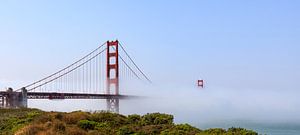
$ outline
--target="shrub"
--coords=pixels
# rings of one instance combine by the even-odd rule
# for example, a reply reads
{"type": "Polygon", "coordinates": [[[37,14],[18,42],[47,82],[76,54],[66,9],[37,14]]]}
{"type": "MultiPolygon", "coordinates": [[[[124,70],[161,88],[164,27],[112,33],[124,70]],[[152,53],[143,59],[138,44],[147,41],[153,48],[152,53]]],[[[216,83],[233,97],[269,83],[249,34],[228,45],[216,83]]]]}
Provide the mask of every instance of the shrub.
{"type": "Polygon", "coordinates": [[[45,123],[50,122],[52,121],[51,116],[48,114],[45,114],[41,115],[37,117],[36,116],[35,122],[45,123]]]}
{"type": "Polygon", "coordinates": [[[66,127],[65,123],[58,121],[56,123],[55,121],[53,125],[55,126],[53,126],[55,131],[65,131],[66,129],[66,127]]]}
{"type": "Polygon", "coordinates": [[[67,135],[87,135],[87,132],[77,127],[70,127],[66,129],[66,131],[67,135]]]}
{"type": "Polygon", "coordinates": [[[172,134],[177,135],[194,135],[201,132],[202,131],[194,127],[189,125],[190,124],[180,124],[178,125],[173,126],[175,127],[169,128],[161,132],[161,135],[167,135],[171,134],[174,135],[172,134]]]}
{"type": "Polygon", "coordinates": [[[78,126],[83,129],[87,130],[91,130],[95,129],[95,127],[98,123],[94,121],[85,120],[81,120],[78,122],[78,126]]]}
{"type": "Polygon", "coordinates": [[[97,125],[95,127],[96,130],[100,130],[106,128],[110,128],[109,124],[105,122],[101,122],[103,123],[97,123],[97,125]]]}
{"type": "Polygon", "coordinates": [[[174,119],[172,115],[164,114],[157,113],[153,113],[151,114],[147,114],[143,116],[142,117],[141,124],[144,125],[152,125],[167,124],[173,124],[173,119],[174,119]]]}
{"type": "Polygon", "coordinates": [[[105,122],[109,124],[110,126],[114,127],[118,127],[120,126],[128,123],[127,119],[128,118],[124,116],[119,114],[107,112],[97,112],[99,113],[94,113],[90,116],[89,120],[94,121],[101,123],[105,122]]]}
{"type": "Polygon", "coordinates": [[[233,134],[244,135],[257,135],[259,134],[251,130],[247,130],[243,128],[235,128],[231,127],[233,128],[229,128],[227,132],[227,134],[231,135],[231,134],[235,135],[233,134]]]}
{"type": "Polygon", "coordinates": [[[201,130],[192,126],[188,124],[178,124],[180,125],[176,125],[175,128],[175,129],[180,130],[187,132],[194,133],[194,134],[200,132],[201,130]]]}
{"type": "Polygon", "coordinates": [[[127,135],[135,133],[134,132],[132,129],[127,126],[122,126],[124,127],[119,128],[117,132],[117,135],[127,135]]]}
{"type": "Polygon", "coordinates": [[[63,114],[61,113],[57,113],[55,116],[56,119],[61,120],[63,119],[63,114]]]}
{"type": "Polygon", "coordinates": [[[0,109],[0,134],[12,134],[28,124],[34,120],[32,119],[34,119],[41,114],[41,111],[40,111],[36,109],[30,109],[22,108],[20,109],[0,109]]]}
{"type": "Polygon", "coordinates": [[[220,128],[216,128],[214,129],[208,129],[204,131],[204,133],[216,135],[221,135],[226,133],[226,130],[220,128]]]}
{"type": "Polygon", "coordinates": [[[172,130],[168,129],[163,131],[159,134],[162,135],[187,135],[184,131],[180,130],[172,130]]]}
{"type": "Polygon", "coordinates": [[[128,116],[128,120],[129,124],[138,124],[140,122],[141,118],[141,116],[139,115],[133,114],[135,115],[130,115],[128,116]]]}
{"type": "Polygon", "coordinates": [[[15,134],[22,135],[32,135],[37,134],[42,131],[43,131],[47,130],[41,125],[39,125],[33,124],[35,125],[31,125],[27,127],[22,130],[21,131],[21,132],[15,134]]]}
{"type": "Polygon", "coordinates": [[[169,129],[174,125],[169,125],[163,124],[165,125],[147,125],[140,128],[142,129],[139,129],[140,132],[148,135],[149,134],[159,134],[163,131],[167,129],[169,129]]]}
{"type": "Polygon", "coordinates": [[[90,135],[110,135],[102,132],[100,132],[96,130],[90,130],[90,132],[89,130],[87,134],[90,135]]]}
{"type": "Polygon", "coordinates": [[[88,119],[89,117],[89,113],[78,111],[76,112],[72,112],[64,115],[66,116],[63,117],[63,121],[64,121],[68,124],[76,124],[78,121],[88,119]]]}

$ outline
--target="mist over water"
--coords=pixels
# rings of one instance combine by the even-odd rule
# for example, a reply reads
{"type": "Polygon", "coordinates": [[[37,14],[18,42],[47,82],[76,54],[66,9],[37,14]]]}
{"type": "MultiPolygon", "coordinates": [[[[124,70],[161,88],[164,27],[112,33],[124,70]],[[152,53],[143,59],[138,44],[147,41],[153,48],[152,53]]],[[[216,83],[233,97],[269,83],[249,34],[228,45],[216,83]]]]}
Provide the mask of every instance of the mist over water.
{"type": "MultiPolygon", "coordinates": [[[[121,91],[122,94],[140,96],[140,98],[124,100],[120,100],[120,113],[125,115],[130,114],[144,114],[154,112],[158,112],[172,114],[175,116],[175,123],[189,123],[194,126],[198,127],[202,129],[217,127],[226,128],[233,127],[240,127],[249,128],[258,131],[259,133],[276,134],[294,134],[300,133],[300,121],[299,110],[300,101],[298,98],[299,92],[291,90],[281,91],[277,91],[254,89],[230,89],[207,86],[203,88],[198,87],[194,84],[188,86],[184,84],[164,85],[160,85],[158,84],[135,86],[126,91],[121,91]]],[[[29,107],[34,107],[49,111],[65,111],[67,112],[79,110],[87,111],[106,110],[106,100],[82,100],[76,99],[74,100],[29,100],[29,107]]]]}

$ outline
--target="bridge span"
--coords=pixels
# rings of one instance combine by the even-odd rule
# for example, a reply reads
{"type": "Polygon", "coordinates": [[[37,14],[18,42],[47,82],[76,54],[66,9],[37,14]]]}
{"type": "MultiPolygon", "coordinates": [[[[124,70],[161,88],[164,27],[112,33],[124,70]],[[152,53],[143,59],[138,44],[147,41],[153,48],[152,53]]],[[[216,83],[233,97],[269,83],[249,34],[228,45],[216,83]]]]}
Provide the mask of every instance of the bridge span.
{"type": "Polygon", "coordinates": [[[122,99],[128,99],[137,98],[137,96],[122,95],[106,94],[99,94],[79,93],[66,93],[46,92],[29,92],[24,88],[23,87],[21,92],[18,92],[14,91],[10,88],[6,91],[0,91],[0,108],[15,108],[26,107],[29,105],[27,104],[29,99],[42,99],[57,100],[78,99],[106,99],[107,101],[107,110],[109,111],[118,112],[119,110],[119,100],[122,99]]]}
{"type": "Polygon", "coordinates": [[[106,99],[107,103],[107,111],[119,112],[119,99],[128,99],[134,97],[120,94],[120,87],[125,91],[129,79],[130,80],[138,80],[151,83],[151,80],[142,71],[133,60],[118,40],[114,41],[107,41],[85,56],[66,67],[44,78],[29,84],[16,90],[10,88],[6,91],[0,91],[0,107],[27,107],[27,99],[48,99],[52,100],[57,99],[106,99]]]}

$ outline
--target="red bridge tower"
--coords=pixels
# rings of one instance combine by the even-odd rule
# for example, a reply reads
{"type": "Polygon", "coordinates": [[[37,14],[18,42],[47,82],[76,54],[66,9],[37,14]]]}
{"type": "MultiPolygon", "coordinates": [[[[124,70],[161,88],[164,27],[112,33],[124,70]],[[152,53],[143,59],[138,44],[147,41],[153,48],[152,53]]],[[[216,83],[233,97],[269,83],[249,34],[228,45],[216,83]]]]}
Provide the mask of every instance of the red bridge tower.
{"type": "MultiPolygon", "coordinates": [[[[119,95],[119,55],[119,46],[118,48],[119,43],[117,39],[116,41],[107,41],[107,79],[106,94],[117,95],[119,95]]],[[[119,99],[115,99],[111,98],[112,99],[107,99],[107,109],[110,111],[119,113],[119,99]]]]}

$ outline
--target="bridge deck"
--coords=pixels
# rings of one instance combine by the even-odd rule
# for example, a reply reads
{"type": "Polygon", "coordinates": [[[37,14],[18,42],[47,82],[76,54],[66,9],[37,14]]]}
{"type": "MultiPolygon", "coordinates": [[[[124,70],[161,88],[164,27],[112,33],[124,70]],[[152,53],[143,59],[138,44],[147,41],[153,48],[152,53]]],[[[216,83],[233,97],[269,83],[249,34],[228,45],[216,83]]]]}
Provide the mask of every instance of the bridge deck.
{"type": "MultiPolygon", "coordinates": [[[[125,95],[121,95],[103,94],[94,94],[76,93],[64,93],[46,92],[28,92],[27,95],[27,99],[124,99],[134,97],[132,96],[125,95]]],[[[8,96],[10,94],[8,92],[3,92],[3,90],[0,94],[2,96],[8,96]]],[[[12,92],[11,94],[22,94],[19,92],[12,92]]]]}

